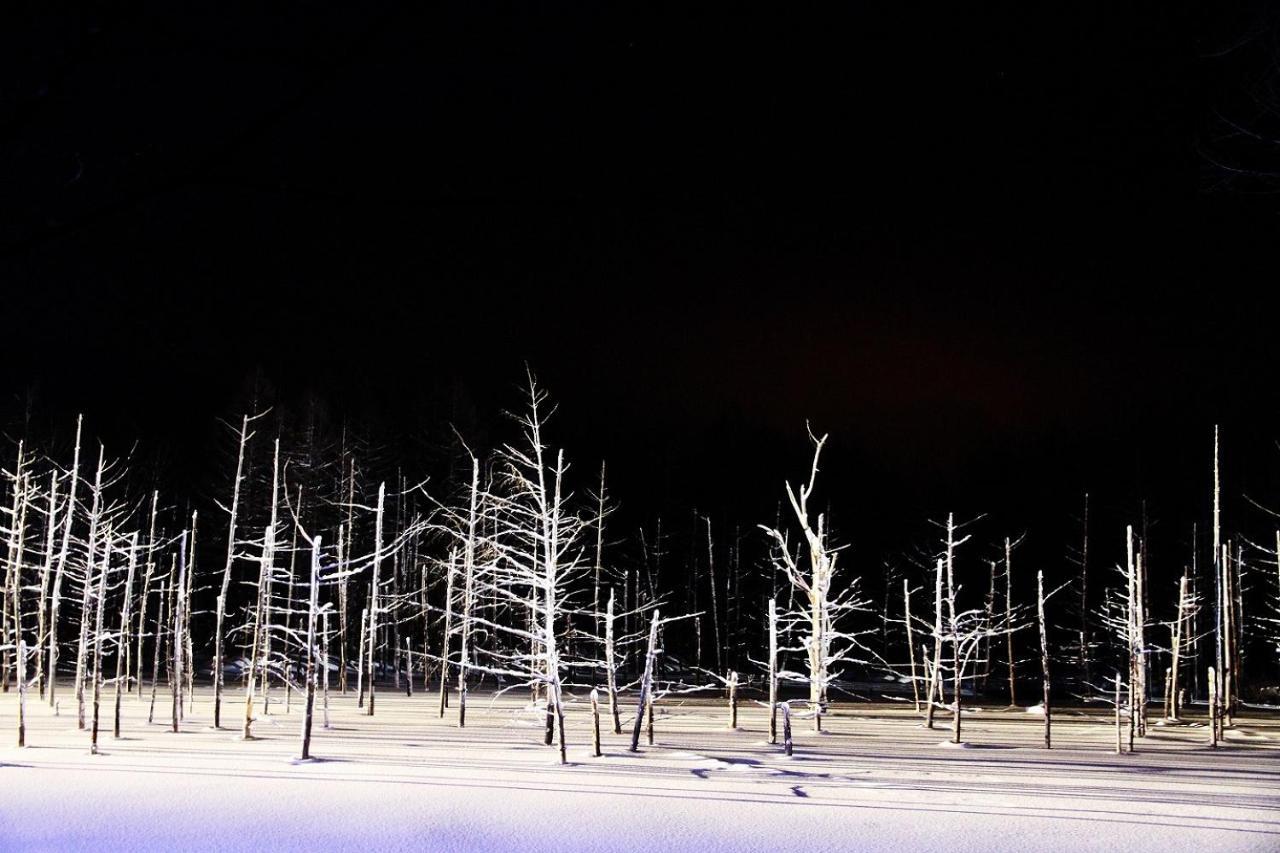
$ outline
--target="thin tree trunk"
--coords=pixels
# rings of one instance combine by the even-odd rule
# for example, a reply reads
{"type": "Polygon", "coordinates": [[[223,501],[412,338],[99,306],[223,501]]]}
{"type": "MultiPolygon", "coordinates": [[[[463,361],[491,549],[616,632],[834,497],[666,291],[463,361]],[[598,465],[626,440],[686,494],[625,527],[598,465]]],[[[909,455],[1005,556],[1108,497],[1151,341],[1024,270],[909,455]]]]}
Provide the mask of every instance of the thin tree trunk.
{"type": "Polygon", "coordinates": [[[1187,589],[1188,581],[1185,572],[1179,582],[1179,595],[1176,620],[1173,634],[1172,649],[1172,659],[1169,676],[1170,684],[1169,718],[1173,721],[1178,721],[1180,717],[1180,705],[1178,687],[1180,669],[1181,649],[1184,642],[1183,635],[1183,626],[1186,619],[1187,589]]]}
{"type": "MultiPolygon", "coordinates": [[[[909,579],[903,578],[904,607],[904,621],[906,629],[906,636],[909,655],[910,673],[910,679],[912,687],[915,713],[920,711],[920,701],[917,677],[917,669],[911,620],[909,579]]],[[[771,657],[770,667],[771,671],[774,665],[771,657]]],[[[771,743],[775,743],[777,739],[771,739],[771,743]]],[[[771,645],[774,641],[771,634],[771,645]]]]}
{"type": "Polygon", "coordinates": [[[942,649],[942,593],[943,559],[937,559],[935,569],[935,617],[933,637],[934,642],[933,657],[929,675],[929,688],[926,706],[926,728],[932,729],[934,725],[935,702],[934,698],[940,685],[940,672],[942,649]]]}
{"type": "Polygon", "coordinates": [[[57,667],[59,653],[58,640],[59,615],[61,599],[61,590],[69,549],[69,540],[71,528],[75,515],[76,490],[78,481],[79,460],[81,447],[82,415],[77,418],[76,435],[71,476],[59,555],[55,570],[52,595],[48,647],[49,662],[48,669],[48,702],[51,708],[56,706],[56,691],[57,667]]]}
{"type": "Polygon", "coordinates": [[[1218,723],[1220,717],[1218,703],[1218,683],[1215,667],[1208,667],[1207,684],[1208,690],[1209,740],[1210,746],[1216,748],[1218,741],[1219,728],[1218,723]]]}
{"type": "Polygon", "coordinates": [[[98,740],[101,702],[103,621],[105,606],[107,576],[110,570],[112,539],[112,530],[108,528],[104,537],[102,566],[99,573],[98,588],[95,605],[93,648],[93,680],[92,703],[91,754],[98,754],[98,740]]]}
{"type": "Polygon", "coordinates": [[[593,757],[602,757],[601,744],[599,694],[597,688],[592,688],[590,695],[593,725],[593,737],[592,741],[593,751],[593,757]]]}
{"type": "Polygon", "coordinates": [[[27,648],[24,640],[20,636],[17,646],[17,668],[18,680],[17,687],[19,696],[18,713],[18,723],[17,746],[23,749],[26,745],[25,731],[27,680],[26,676],[27,668],[27,648]]]}
{"type": "Polygon", "coordinates": [[[168,622],[171,597],[171,592],[166,590],[165,586],[172,588],[176,574],[176,556],[171,555],[170,570],[167,579],[168,583],[161,585],[153,653],[150,704],[148,714],[148,724],[153,723],[157,696],[157,689],[160,667],[160,662],[163,655],[164,641],[168,622]]]}
{"type": "Polygon", "coordinates": [[[768,668],[768,685],[770,712],[770,744],[777,744],[778,679],[777,672],[777,619],[776,598],[770,598],[768,604],[769,655],[768,668]]]}
{"type": "Polygon", "coordinates": [[[1122,711],[1121,676],[1118,670],[1115,676],[1114,697],[1115,719],[1115,752],[1117,755],[1122,754],[1123,750],[1122,727],[1121,710],[1122,711]]]}
{"type": "Polygon", "coordinates": [[[605,620],[605,637],[606,681],[610,713],[612,718],[614,735],[622,734],[617,689],[616,654],[614,632],[615,621],[614,608],[614,589],[610,587],[605,620]]]}
{"type": "Polygon", "coordinates": [[[458,690],[459,694],[459,728],[463,727],[465,723],[467,688],[466,682],[468,661],[473,588],[478,497],[479,462],[473,455],[467,538],[465,543],[463,564],[464,582],[460,649],[458,690]]]}
{"type": "Polygon", "coordinates": [[[229,593],[231,576],[235,555],[237,518],[246,445],[249,437],[248,430],[249,416],[244,415],[239,436],[237,462],[233,487],[233,494],[229,515],[226,554],[221,582],[220,593],[216,601],[217,607],[215,630],[215,651],[213,665],[214,697],[214,728],[220,728],[222,693],[224,681],[224,637],[223,626],[225,615],[225,604],[229,593]]]}
{"type": "Polygon", "coordinates": [[[630,748],[630,752],[639,752],[639,740],[652,686],[653,671],[656,652],[659,611],[655,609],[652,616],[644,670],[642,677],[634,726],[630,748]]]}
{"type": "Polygon", "coordinates": [[[1038,615],[1043,683],[1044,737],[1044,745],[1046,749],[1051,748],[1051,713],[1050,690],[1051,686],[1050,665],[1047,636],[1047,626],[1045,616],[1045,601],[1043,571],[1037,571],[1038,615]]]}
{"type": "Polygon", "coordinates": [[[101,504],[101,484],[105,463],[104,449],[101,444],[90,512],[90,530],[88,544],[86,551],[86,576],[82,596],[80,626],[75,683],[78,712],[78,729],[85,730],[85,705],[84,684],[88,651],[89,609],[91,599],[93,564],[96,553],[101,504]]]}
{"type": "Polygon", "coordinates": [[[46,544],[45,555],[40,574],[40,587],[38,604],[35,665],[36,669],[35,682],[38,695],[44,695],[44,656],[38,652],[47,633],[47,617],[49,585],[53,569],[58,527],[57,516],[57,486],[58,478],[56,469],[50,472],[48,513],[46,521],[46,544]]]}
{"type": "Polygon", "coordinates": [[[138,533],[130,534],[128,549],[128,565],[124,599],[121,616],[121,635],[117,648],[113,732],[113,737],[117,739],[121,737],[121,709],[122,693],[129,688],[124,682],[128,680],[130,669],[121,652],[129,647],[128,629],[131,623],[131,590],[137,562],[138,533]]]}
{"type": "Polygon", "coordinates": [[[158,504],[158,490],[153,490],[143,580],[140,593],[136,658],[137,662],[137,685],[138,699],[142,697],[143,685],[144,643],[149,592],[154,569],[154,551],[156,543],[156,527],[158,504]]]}
{"type": "Polygon", "coordinates": [[[375,711],[375,657],[377,638],[380,586],[380,571],[382,559],[383,527],[385,496],[385,483],[380,483],[378,493],[375,521],[375,539],[370,590],[369,623],[369,643],[366,679],[367,677],[368,702],[366,712],[367,716],[373,716],[375,711]]]}
{"type": "Polygon", "coordinates": [[[307,620],[306,643],[306,694],[300,758],[305,761],[310,759],[310,749],[316,688],[316,616],[318,608],[318,599],[320,564],[322,545],[322,537],[318,534],[312,543],[312,553],[307,620]]]}
{"type": "MultiPolygon", "coordinates": [[[[1005,555],[1006,605],[1006,624],[1012,624],[1012,603],[1013,599],[1011,561],[1011,540],[1006,536],[1004,545],[1005,555]]],[[[1013,640],[1013,632],[1009,631],[1007,635],[1007,647],[1009,702],[1011,707],[1017,706],[1016,693],[1016,679],[1013,640]]]]}
{"type": "Polygon", "coordinates": [[[184,631],[184,605],[187,569],[187,532],[183,531],[179,545],[179,573],[173,614],[171,684],[172,704],[171,724],[173,732],[178,733],[181,713],[184,653],[182,640],[184,631]]]}
{"type": "MultiPolygon", "coordinates": [[[[245,700],[242,739],[252,739],[253,712],[256,668],[266,649],[271,588],[274,571],[275,537],[278,518],[279,476],[279,438],[274,441],[272,472],[271,506],[269,522],[263,534],[262,552],[259,562],[258,594],[254,614],[253,630],[250,647],[247,677],[245,681],[245,700]]],[[[266,680],[264,663],[264,686],[266,680]]]]}
{"type": "Polygon", "coordinates": [[[452,630],[452,607],[454,580],[456,564],[456,549],[451,552],[447,566],[444,626],[441,648],[441,667],[439,709],[439,717],[443,719],[448,703],[448,665],[451,641],[450,637],[452,630]]]}
{"type": "Polygon", "coordinates": [[[329,713],[329,698],[330,676],[329,671],[330,667],[329,646],[329,611],[325,609],[322,613],[322,677],[323,716],[322,727],[327,730],[331,728],[329,713]]]}

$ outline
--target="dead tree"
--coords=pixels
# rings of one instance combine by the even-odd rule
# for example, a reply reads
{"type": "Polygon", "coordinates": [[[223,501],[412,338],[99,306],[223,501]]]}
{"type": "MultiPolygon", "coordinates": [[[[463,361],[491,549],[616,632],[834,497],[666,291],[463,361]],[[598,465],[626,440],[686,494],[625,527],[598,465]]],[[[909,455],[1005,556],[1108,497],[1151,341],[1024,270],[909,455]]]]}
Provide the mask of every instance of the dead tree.
{"type": "Polygon", "coordinates": [[[597,688],[592,688],[590,695],[590,700],[592,713],[593,729],[593,734],[592,745],[594,757],[601,757],[602,753],[601,748],[600,719],[599,694],[597,688]]]}
{"type": "Polygon", "coordinates": [[[726,680],[728,691],[728,728],[735,731],[738,727],[737,725],[738,707],[737,697],[738,677],[736,671],[730,671],[726,680]]]}
{"type": "Polygon", "coordinates": [[[768,687],[770,718],[770,744],[777,744],[778,683],[778,667],[777,663],[778,645],[778,635],[777,631],[778,619],[776,599],[770,597],[768,604],[769,657],[768,664],[768,687]]]}
{"type": "Polygon", "coordinates": [[[131,621],[132,586],[137,563],[138,535],[135,531],[129,535],[127,553],[128,557],[126,582],[121,612],[121,632],[117,646],[114,707],[113,737],[117,739],[121,737],[121,711],[122,693],[128,689],[129,667],[123,653],[129,646],[129,628],[131,621]]]}
{"type": "Polygon", "coordinates": [[[916,660],[915,656],[910,603],[911,592],[909,586],[909,580],[904,577],[903,582],[904,610],[904,621],[907,645],[909,655],[910,679],[913,695],[914,711],[920,713],[920,702],[916,660]]]}
{"type": "Polygon", "coordinates": [[[650,698],[653,686],[654,666],[657,648],[658,629],[660,620],[659,610],[655,609],[652,614],[643,674],[641,678],[634,725],[630,747],[630,752],[639,752],[639,741],[646,709],[651,711],[650,698]]]}
{"type": "Polygon", "coordinates": [[[926,702],[926,728],[933,729],[935,708],[935,695],[940,694],[941,684],[940,676],[942,659],[943,618],[942,614],[943,590],[943,559],[939,558],[935,564],[935,600],[933,634],[933,649],[932,662],[929,668],[928,694],[926,702]]]}
{"type": "Polygon", "coordinates": [[[614,734],[622,734],[618,698],[617,671],[617,655],[615,637],[615,594],[611,586],[604,622],[604,648],[606,679],[606,687],[614,734]]]}
{"type": "Polygon", "coordinates": [[[1043,571],[1037,571],[1037,611],[1038,619],[1043,683],[1044,745],[1046,749],[1051,748],[1051,703],[1050,690],[1051,686],[1050,665],[1045,614],[1045,597],[1043,571]]]}
{"type": "Polygon", "coordinates": [[[27,651],[25,640],[20,637],[17,646],[17,663],[18,682],[17,686],[19,695],[18,716],[17,747],[22,748],[26,746],[26,733],[27,651]]]}
{"type": "Polygon", "coordinates": [[[462,604],[458,685],[459,701],[459,727],[465,727],[465,721],[467,690],[467,672],[474,587],[476,554],[478,531],[477,527],[479,498],[479,461],[473,456],[468,516],[463,546],[463,575],[464,583],[462,604]]]}
{"type": "MultiPolygon", "coordinates": [[[[1005,614],[1008,621],[1012,621],[1013,598],[1011,557],[1013,546],[1009,537],[1005,537],[1004,545],[1006,593],[1005,598],[1006,609],[1005,614]]],[[[1007,655],[1009,698],[1010,707],[1016,707],[1016,686],[1015,663],[1012,632],[1007,637],[1007,655]]]]}
{"type": "Polygon", "coordinates": [[[105,469],[105,451],[100,443],[97,469],[92,494],[92,502],[90,510],[90,528],[86,554],[85,576],[82,591],[80,628],[75,679],[75,685],[78,710],[78,729],[85,729],[85,701],[84,684],[88,651],[89,613],[92,588],[92,566],[98,543],[99,529],[102,513],[102,504],[103,476],[105,469]]]}
{"type": "MultiPolygon", "coordinates": [[[[94,605],[93,654],[92,661],[93,671],[91,743],[91,754],[98,755],[98,742],[102,680],[102,647],[104,636],[103,625],[107,586],[107,580],[110,570],[113,533],[108,525],[103,541],[103,549],[102,564],[98,573],[98,588],[94,605]]],[[[90,569],[88,580],[92,586],[93,575],[90,569]]],[[[89,560],[91,566],[93,558],[91,554],[89,560]]]]}
{"type": "Polygon", "coordinates": [[[154,554],[156,550],[156,532],[158,505],[158,490],[153,490],[144,567],[142,584],[139,597],[139,608],[136,655],[137,664],[136,679],[138,697],[142,698],[144,657],[144,640],[146,633],[146,621],[150,589],[155,566],[154,554]]]}
{"type": "Polygon", "coordinates": [[[59,527],[57,520],[58,504],[57,496],[58,484],[58,473],[56,468],[50,472],[45,532],[46,536],[45,555],[41,566],[37,618],[37,631],[35,641],[35,682],[37,694],[44,695],[44,658],[39,650],[48,629],[47,622],[49,585],[52,575],[56,551],[57,536],[59,527]]]}
{"type": "Polygon", "coordinates": [[[180,535],[179,545],[177,591],[174,600],[173,612],[171,682],[172,706],[171,722],[173,732],[177,734],[182,713],[182,685],[185,659],[184,638],[186,623],[185,615],[187,579],[189,570],[188,553],[188,534],[186,530],[180,535]]]}
{"type": "Polygon", "coordinates": [[[274,570],[280,483],[279,460],[280,443],[278,437],[274,442],[269,522],[263,532],[256,600],[254,608],[247,676],[245,680],[245,701],[242,738],[246,740],[252,739],[253,708],[255,699],[256,671],[266,647],[268,610],[270,606],[269,598],[274,570]]]}
{"type": "Polygon", "coordinates": [[[58,631],[60,608],[62,597],[61,590],[68,559],[71,529],[75,516],[75,511],[81,442],[82,416],[78,416],[73,458],[67,500],[67,508],[63,523],[59,555],[55,564],[54,575],[50,605],[50,622],[48,638],[48,685],[47,696],[50,707],[56,707],[56,686],[58,655],[58,631]]]}
{"type": "Polygon", "coordinates": [[[378,617],[380,600],[381,568],[383,557],[383,526],[385,499],[385,483],[380,483],[378,493],[375,521],[375,538],[370,586],[369,601],[368,651],[366,677],[367,681],[368,700],[366,712],[367,716],[373,716],[375,709],[375,654],[377,646],[378,617]]]}
{"type": "Polygon", "coordinates": [[[773,553],[774,565],[784,574],[794,593],[803,598],[803,607],[790,612],[784,616],[784,632],[797,638],[799,644],[786,648],[783,652],[804,653],[808,663],[808,674],[784,673],[783,677],[808,683],[815,732],[821,731],[821,717],[826,708],[828,689],[840,673],[838,668],[841,664],[855,662],[854,652],[863,648],[854,634],[842,629],[841,622],[854,611],[865,609],[865,603],[857,598],[858,579],[854,578],[840,586],[836,585],[838,548],[831,546],[824,514],[818,514],[816,520],[810,517],[809,500],[814,490],[820,456],[827,437],[817,438],[810,433],[815,449],[807,484],[801,485],[798,495],[790,483],[786,483],[786,492],[797,523],[807,544],[808,564],[806,572],[798,563],[798,557],[792,553],[787,535],[777,528],[761,527],[776,543],[773,553]]]}
{"type": "Polygon", "coordinates": [[[446,588],[441,647],[439,711],[439,717],[443,719],[448,702],[449,659],[451,642],[454,588],[457,558],[456,549],[451,552],[446,565],[446,588]]]}
{"type": "Polygon", "coordinates": [[[232,498],[228,514],[227,545],[219,595],[216,600],[215,647],[213,666],[214,696],[214,728],[220,728],[222,695],[224,680],[224,623],[226,602],[229,594],[233,567],[236,557],[237,525],[246,446],[251,436],[249,429],[251,418],[245,414],[238,435],[237,461],[232,488],[232,498]]]}
{"type": "MultiPolygon", "coordinates": [[[[322,544],[322,536],[318,534],[313,538],[307,537],[311,548],[311,560],[305,648],[306,652],[306,667],[305,671],[306,691],[304,718],[302,729],[300,758],[305,761],[311,758],[310,751],[316,688],[316,620],[319,609],[318,597],[322,544]]],[[[324,665],[327,671],[328,663],[326,659],[324,665]]]]}

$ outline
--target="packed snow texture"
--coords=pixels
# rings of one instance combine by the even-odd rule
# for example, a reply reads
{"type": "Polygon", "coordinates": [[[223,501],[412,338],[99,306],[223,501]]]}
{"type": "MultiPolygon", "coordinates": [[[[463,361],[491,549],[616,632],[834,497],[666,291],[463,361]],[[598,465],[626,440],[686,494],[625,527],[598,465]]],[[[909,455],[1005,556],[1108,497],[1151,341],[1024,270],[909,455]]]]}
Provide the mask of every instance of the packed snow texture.
{"type": "Polygon", "coordinates": [[[1210,749],[1202,727],[1155,726],[1132,755],[1113,755],[1114,732],[1106,711],[1054,711],[1054,750],[1040,749],[1042,720],[1021,710],[990,709],[965,721],[963,751],[943,747],[950,721],[926,731],[908,705],[841,705],[823,723],[831,733],[817,738],[806,723],[797,724],[793,758],[767,744],[767,711],[743,702],[737,731],[728,731],[724,703],[706,699],[658,705],[655,745],[629,754],[629,732],[613,736],[605,716],[602,759],[590,757],[589,703],[579,695],[568,709],[569,766],[560,766],[556,749],[544,746],[526,697],[471,695],[466,729],[456,728],[456,708],[439,720],[436,693],[401,694],[380,688],[373,719],[357,710],[354,694],[331,697],[332,729],[322,729],[318,706],[310,763],[298,762],[301,697],[258,718],[253,742],[238,739],[239,695],[228,695],[223,730],[211,730],[211,694],[200,691],[178,734],[168,731],[168,697],[161,693],[155,724],[146,724],[147,702],[126,698],[122,739],[114,740],[106,720],[100,756],[89,755],[89,733],[77,731],[74,710],[56,716],[33,695],[28,706],[28,749],[15,748],[17,695],[0,695],[0,850],[9,851],[88,850],[443,850],[621,851],[862,850],[1034,851],[1039,850],[1192,851],[1280,849],[1280,717],[1251,710],[1218,750],[1210,749]]]}

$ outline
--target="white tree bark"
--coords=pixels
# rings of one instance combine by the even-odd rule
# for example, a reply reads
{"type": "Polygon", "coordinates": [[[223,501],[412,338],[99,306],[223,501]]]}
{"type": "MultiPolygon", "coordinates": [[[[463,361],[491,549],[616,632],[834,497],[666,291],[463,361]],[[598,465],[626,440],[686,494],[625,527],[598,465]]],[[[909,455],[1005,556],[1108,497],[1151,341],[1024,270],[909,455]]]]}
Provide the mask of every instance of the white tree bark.
{"type": "Polygon", "coordinates": [[[67,508],[63,525],[61,543],[55,568],[51,602],[50,625],[48,643],[48,687],[47,696],[50,707],[54,707],[56,700],[56,686],[58,655],[58,632],[61,597],[61,589],[68,557],[71,527],[74,521],[81,440],[82,416],[78,416],[72,468],[70,474],[70,482],[67,500],[67,508]]]}

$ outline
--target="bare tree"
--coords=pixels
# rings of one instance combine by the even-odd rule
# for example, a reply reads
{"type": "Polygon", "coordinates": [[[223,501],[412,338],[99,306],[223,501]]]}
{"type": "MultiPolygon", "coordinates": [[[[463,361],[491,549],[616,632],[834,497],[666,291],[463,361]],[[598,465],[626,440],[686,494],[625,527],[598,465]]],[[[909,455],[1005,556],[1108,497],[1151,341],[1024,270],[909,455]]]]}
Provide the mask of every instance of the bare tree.
{"type": "Polygon", "coordinates": [[[803,598],[803,607],[789,612],[783,616],[784,635],[797,637],[798,645],[783,649],[783,653],[802,652],[807,659],[808,673],[804,676],[784,671],[780,677],[808,683],[815,732],[821,731],[821,716],[825,711],[829,687],[840,676],[839,666],[855,661],[854,652],[865,649],[854,634],[842,629],[844,618],[855,611],[865,609],[865,604],[857,596],[858,578],[837,586],[837,547],[831,547],[824,514],[811,518],[809,500],[814,490],[820,457],[827,436],[817,438],[810,433],[815,448],[807,484],[801,485],[798,495],[790,483],[786,483],[786,493],[807,547],[807,572],[793,555],[787,534],[776,528],[760,526],[776,543],[773,553],[774,564],[784,575],[797,595],[803,598]]]}

